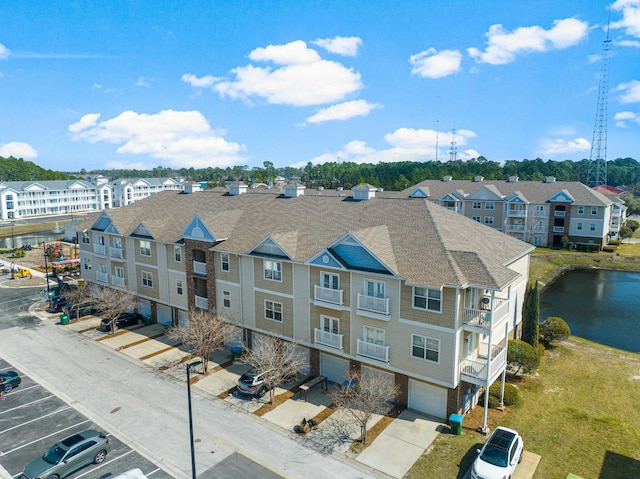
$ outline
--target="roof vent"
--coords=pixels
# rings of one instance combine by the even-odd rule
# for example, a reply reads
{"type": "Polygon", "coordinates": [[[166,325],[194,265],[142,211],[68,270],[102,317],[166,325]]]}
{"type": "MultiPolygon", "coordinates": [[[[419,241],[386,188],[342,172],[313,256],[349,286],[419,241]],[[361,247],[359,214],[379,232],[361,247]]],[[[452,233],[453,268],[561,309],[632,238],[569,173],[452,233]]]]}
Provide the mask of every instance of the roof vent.
{"type": "Polygon", "coordinates": [[[247,189],[247,185],[241,182],[241,181],[237,181],[232,183],[229,185],[229,194],[233,196],[239,195],[245,193],[247,189]]]}
{"type": "Polygon", "coordinates": [[[343,187],[341,186],[339,186],[335,189],[338,191],[343,191],[343,187]]]}
{"type": "Polygon", "coordinates": [[[545,178],[545,183],[554,183],[556,182],[556,178],[552,176],[549,176],[545,178]]]}
{"type": "Polygon", "coordinates": [[[508,182],[513,183],[518,182],[519,178],[518,176],[510,176],[508,180],[508,182]]]}
{"type": "Polygon", "coordinates": [[[288,198],[293,198],[304,195],[305,186],[296,182],[291,182],[284,186],[284,196],[288,198]]]}
{"type": "Polygon", "coordinates": [[[452,176],[448,175],[446,177],[445,175],[442,179],[443,182],[450,182],[452,180],[452,176]]]}
{"type": "Polygon", "coordinates": [[[187,194],[195,193],[196,192],[201,191],[201,185],[200,183],[192,182],[186,182],[184,186],[184,193],[187,194]]]}
{"type": "Polygon", "coordinates": [[[320,186],[316,189],[319,191],[323,191],[324,189],[324,187],[322,186],[320,186]]]}
{"type": "Polygon", "coordinates": [[[367,200],[371,199],[375,197],[375,193],[377,189],[376,187],[369,184],[362,183],[352,188],[353,196],[353,200],[367,200]]]}
{"type": "Polygon", "coordinates": [[[484,178],[483,176],[477,176],[475,177],[474,177],[473,181],[476,182],[483,182],[484,178]]]}

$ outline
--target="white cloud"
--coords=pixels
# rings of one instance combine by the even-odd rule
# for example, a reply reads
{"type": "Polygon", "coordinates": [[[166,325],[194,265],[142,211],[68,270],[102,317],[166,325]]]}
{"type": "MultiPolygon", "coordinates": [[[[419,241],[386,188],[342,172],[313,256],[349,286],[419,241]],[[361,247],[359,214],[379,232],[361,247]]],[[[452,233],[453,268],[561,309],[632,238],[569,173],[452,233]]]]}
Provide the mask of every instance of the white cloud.
{"type": "Polygon", "coordinates": [[[244,145],[227,141],[222,136],[224,132],[214,131],[199,111],[181,111],[165,110],[155,114],[141,114],[131,111],[125,111],[118,116],[98,123],[99,114],[84,115],[80,121],[68,127],[73,141],[86,141],[91,143],[102,142],[121,144],[116,151],[122,154],[148,155],[153,158],[168,161],[172,167],[225,167],[236,163],[243,162],[246,158],[240,155],[247,149],[244,145]]]}
{"type": "Polygon", "coordinates": [[[632,103],[636,103],[640,102],[640,81],[636,80],[632,80],[632,81],[620,84],[612,91],[617,92],[623,92],[620,96],[620,102],[625,104],[632,103]]]}
{"type": "Polygon", "coordinates": [[[591,146],[590,142],[584,138],[576,138],[572,140],[556,139],[543,139],[540,143],[540,153],[544,155],[551,155],[564,154],[590,150],[591,146]]]}
{"type": "Polygon", "coordinates": [[[637,37],[640,37],[640,0],[618,0],[611,5],[612,9],[621,12],[623,18],[616,22],[612,22],[610,26],[612,28],[617,28],[624,29],[626,34],[637,37]]]}
{"type": "Polygon", "coordinates": [[[136,86],[143,87],[149,87],[153,79],[148,77],[142,76],[140,77],[139,77],[136,83],[136,86]]]}
{"type": "Polygon", "coordinates": [[[356,56],[359,48],[362,44],[362,40],[358,37],[344,37],[336,36],[336,37],[324,39],[318,39],[310,42],[332,53],[347,56],[356,56]]]}
{"type": "Polygon", "coordinates": [[[323,60],[316,50],[308,48],[304,41],[295,41],[284,45],[271,45],[264,48],[257,48],[250,53],[249,58],[255,62],[270,62],[277,66],[257,66],[252,64],[235,68],[230,72],[236,77],[231,80],[223,80],[209,76],[198,78],[190,74],[183,75],[182,79],[199,88],[209,88],[223,96],[250,101],[254,98],[261,98],[272,104],[299,106],[310,106],[336,102],[344,100],[348,96],[363,89],[360,74],[338,62],[323,60]]]}
{"type": "Polygon", "coordinates": [[[22,142],[11,142],[0,145],[0,156],[6,158],[12,156],[15,158],[20,158],[28,160],[32,159],[37,157],[37,151],[33,147],[26,143],[22,142]]]}
{"type": "Polygon", "coordinates": [[[539,26],[523,27],[517,28],[511,32],[506,31],[501,24],[492,25],[486,35],[488,39],[486,50],[483,52],[476,48],[467,48],[469,55],[479,63],[504,64],[514,61],[517,55],[535,51],[540,52],[556,49],[563,49],[577,44],[588,35],[588,23],[572,18],[561,20],[555,20],[552,29],[546,30],[539,26]]]}
{"type": "Polygon", "coordinates": [[[315,114],[306,119],[306,123],[321,123],[326,121],[345,120],[359,116],[366,116],[374,109],[380,107],[380,105],[371,103],[364,100],[353,100],[328,107],[320,110],[315,114]]]}
{"type": "Polygon", "coordinates": [[[636,123],[640,126],[640,114],[628,111],[622,111],[624,112],[619,112],[615,114],[614,119],[616,122],[616,126],[623,128],[627,128],[628,123],[636,123]]]}
{"type": "Polygon", "coordinates": [[[5,59],[9,57],[11,53],[9,49],[2,44],[0,44],[0,59],[5,59]]]}
{"type": "Polygon", "coordinates": [[[409,60],[412,66],[411,73],[427,78],[442,78],[459,72],[462,58],[462,54],[456,50],[443,50],[439,52],[433,48],[432,48],[411,56],[409,60]]]}
{"type": "Polygon", "coordinates": [[[640,41],[630,40],[620,40],[614,42],[616,46],[628,47],[633,48],[640,48],[640,41]]]}

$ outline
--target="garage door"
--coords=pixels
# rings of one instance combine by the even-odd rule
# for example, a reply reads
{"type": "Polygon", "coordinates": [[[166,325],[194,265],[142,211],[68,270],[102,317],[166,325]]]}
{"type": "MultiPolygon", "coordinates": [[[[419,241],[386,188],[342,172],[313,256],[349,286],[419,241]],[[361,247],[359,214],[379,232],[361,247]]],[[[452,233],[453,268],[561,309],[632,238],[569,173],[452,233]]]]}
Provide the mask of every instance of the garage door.
{"type": "Polygon", "coordinates": [[[157,322],[161,324],[167,323],[172,323],[172,319],[171,308],[165,305],[158,304],[157,307],[157,322]]]}
{"type": "Polygon", "coordinates": [[[320,356],[320,374],[327,377],[329,381],[342,383],[346,373],[349,368],[349,360],[338,358],[337,357],[321,353],[320,356]]]}
{"type": "Polygon", "coordinates": [[[138,312],[144,316],[147,317],[147,316],[151,316],[151,306],[150,301],[142,299],[139,299],[138,304],[138,312]]]}
{"type": "Polygon", "coordinates": [[[447,396],[447,389],[410,379],[409,382],[409,399],[408,403],[409,408],[438,418],[446,418],[447,396]]]}

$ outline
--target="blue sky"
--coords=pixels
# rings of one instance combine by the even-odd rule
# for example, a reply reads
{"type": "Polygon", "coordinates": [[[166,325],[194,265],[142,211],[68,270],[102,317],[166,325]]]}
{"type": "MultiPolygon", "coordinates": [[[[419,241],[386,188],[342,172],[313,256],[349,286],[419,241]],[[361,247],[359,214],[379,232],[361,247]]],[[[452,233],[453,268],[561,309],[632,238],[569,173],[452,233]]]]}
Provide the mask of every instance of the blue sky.
{"type": "Polygon", "coordinates": [[[532,159],[577,160],[589,158],[596,112],[602,48],[611,8],[607,159],[630,156],[640,161],[640,0],[501,0],[395,1],[379,0],[251,1],[237,0],[123,1],[25,0],[0,2],[0,156],[18,156],[47,168],[69,171],[115,168],[262,166],[266,160],[280,167],[332,161],[376,162],[449,160],[452,140],[456,143],[458,158],[465,160],[482,155],[493,161],[532,159]]]}

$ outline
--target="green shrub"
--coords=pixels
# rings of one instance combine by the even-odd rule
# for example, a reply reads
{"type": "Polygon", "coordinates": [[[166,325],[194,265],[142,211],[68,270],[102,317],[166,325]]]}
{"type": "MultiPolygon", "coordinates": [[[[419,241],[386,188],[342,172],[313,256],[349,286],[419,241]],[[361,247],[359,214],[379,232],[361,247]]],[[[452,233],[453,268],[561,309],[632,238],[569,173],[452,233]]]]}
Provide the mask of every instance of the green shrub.
{"type": "MultiPolygon", "coordinates": [[[[505,383],[504,394],[504,398],[503,398],[505,406],[514,406],[520,403],[519,391],[514,385],[509,383],[505,383]]],[[[492,384],[489,390],[489,401],[491,404],[491,399],[494,398],[496,399],[499,406],[500,398],[501,382],[496,382],[492,384]]]]}
{"type": "Polygon", "coordinates": [[[548,317],[544,323],[540,327],[540,333],[542,340],[548,343],[566,340],[571,334],[570,328],[566,322],[562,318],[556,317],[548,317]]]}
{"type": "Polygon", "coordinates": [[[604,252],[608,252],[610,253],[615,252],[616,248],[614,247],[608,246],[603,247],[603,249],[604,252]]]}
{"type": "Polygon", "coordinates": [[[490,395],[488,401],[488,407],[494,409],[500,407],[500,402],[499,397],[497,397],[490,395]]]}
{"type": "Polygon", "coordinates": [[[625,226],[629,227],[634,233],[640,226],[640,222],[639,222],[635,220],[629,219],[625,222],[625,226]]]}
{"type": "Polygon", "coordinates": [[[612,246],[618,246],[620,245],[620,241],[618,240],[610,240],[608,244],[612,246]]]}
{"type": "Polygon", "coordinates": [[[520,340],[508,340],[507,362],[508,370],[514,374],[525,373],[525,374],[533,372],[539,366],[540,358],[537,349],[525,342],[520,340]]]}
{"type": "Polygon", "coordinates": [[[591,243],[575,243],[575,246],[578,252],[596,252],[600,251],[600,246],[599,244],[591,243]]]}

